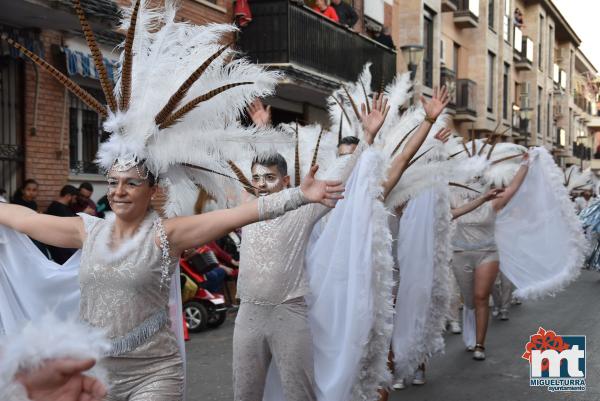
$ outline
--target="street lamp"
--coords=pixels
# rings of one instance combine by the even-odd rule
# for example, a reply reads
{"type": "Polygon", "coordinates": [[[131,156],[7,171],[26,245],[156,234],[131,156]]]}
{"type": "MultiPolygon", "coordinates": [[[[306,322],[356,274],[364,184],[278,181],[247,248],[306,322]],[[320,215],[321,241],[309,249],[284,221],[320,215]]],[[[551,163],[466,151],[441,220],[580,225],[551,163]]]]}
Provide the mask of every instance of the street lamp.
{"type": "Polygon", "coordinates": [[[418,67],[424,52],[424,46],[420,45],[406,45],[400,47],[405,61],[407,61],[407,66],[410,73],[410,77],[412,81],[415,78],[418,67]]]}

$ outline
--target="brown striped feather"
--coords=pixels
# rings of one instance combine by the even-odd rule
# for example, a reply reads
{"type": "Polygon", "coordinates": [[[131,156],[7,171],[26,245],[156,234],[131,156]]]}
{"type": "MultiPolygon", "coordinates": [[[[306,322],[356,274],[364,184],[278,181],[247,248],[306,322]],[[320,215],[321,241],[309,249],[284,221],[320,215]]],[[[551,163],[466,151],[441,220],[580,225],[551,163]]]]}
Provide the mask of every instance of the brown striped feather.
{"type": "Polygon", "coordinates": [[[132,69],[133,56],[132,52],[138,13],[140,5],[140,0],[136,0],[132,13],[125,41],[124,50],[124,58],[122,67],[121,82],[121,89],[120,110],[125,111],[128,109],[131,95],[132,69]]]}

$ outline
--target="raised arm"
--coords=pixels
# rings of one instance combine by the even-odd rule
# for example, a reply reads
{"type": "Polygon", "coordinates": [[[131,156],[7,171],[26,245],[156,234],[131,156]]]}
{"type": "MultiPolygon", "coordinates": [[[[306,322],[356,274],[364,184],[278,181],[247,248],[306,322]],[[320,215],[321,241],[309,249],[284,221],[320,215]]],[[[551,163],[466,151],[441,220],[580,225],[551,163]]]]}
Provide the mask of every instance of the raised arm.
{"type": "Polygon", "coordinates": [[[421,100],[426,115],[425,119],[419,127],[417,131],[409,140],[400,154],[394,158],[388,172],[387,178],[383,185],[383,198],[385,199],[398,182],[404,172],[408,167],[410,162],[413,158],[426,139],[433,124],[438,117],[442,112],[449,102],[449,98],[447,90],[444,85],[439,91],[435,87],[432,99],[428,101],[421,95],[421,100]]]}
{"type": "Polygon", "coordinates": [[[497,199],[501,196],[504,191],[503,189],[493,189],[479,197],[459,207],[451,209],[451,212],[453,220],[474,210],[482,205],[488,201],[497,199]]]}
{"type": "Polygon", "coordinates": [[[270,195],[258,198],[231,209],[224,209],[193,216],[179,217],[165,220],[164,225],[167,236],[171,245],[171,255],[178,255],[186,249],[198,246],[219,238],[240,227],[262,220],[272,219],[308,203],[319,203],[328,207],[334,207],[336,202],[342,198],[344,187],[340,181],[328,181],[316,180],[314,177],[319,167],[314,165],[303,181],[300,187],[289,189],[270,195]]]}
{"type": "Polygon", "coordinates": [[[514,177],[509,185],[505,190],[502,197],[493,200],[492,205],[495,211],[498,212],[506,206],[514,196],[524,181],[529,169],[529,153],[524,153],[523,156],[521,166],[514,177]]]}
{"type": "Polygon", "coordinates": [[[78,217],[58,217],[44,214],[40,214],[30,209],[19,205],[0,203],[0,224],[9,227],[26,235],[34,239],[49,245],[66,248],[82,248],[85,236],[85,231],[82,218],[78,217]]]}

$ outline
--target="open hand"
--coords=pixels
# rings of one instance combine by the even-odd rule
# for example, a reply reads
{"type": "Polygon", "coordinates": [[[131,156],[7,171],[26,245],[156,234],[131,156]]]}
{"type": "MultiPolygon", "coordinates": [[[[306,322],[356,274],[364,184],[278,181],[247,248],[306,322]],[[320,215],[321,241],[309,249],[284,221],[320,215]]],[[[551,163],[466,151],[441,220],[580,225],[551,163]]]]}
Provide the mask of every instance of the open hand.
{"type": "Polygon", "coordinates": [[[443,86],[438,90],[437,86],[433,91],[433,97],[428,101],[421,95],[421,100],[426,116],[433,119],[437,119],[437,118],[448,104],[450,100],[446,86],[443,86]]]}
{"type": "Polygon", "coordinates": [[[260,99],[256,99],[249,105],[247,109],[248,113],[254,124],[258,127],[265,127],[271,124],[271,106],[264,107],[264,105],[260,99]]]}
{"type": "Polygon", "coordinates": [[[491,189],[483,195],[483,197],[486,202],[489,201],[496,199],[502,198],[502,196],[505,190],[503,189],[491,189]]]}
{"type": "Polygon", "coordinates": [[[442,143],[446,143],[449,139],[451,135],[451,130],[448,128],[443,128],[438,131],[434,138],[442,142],[442,143]]]}
{"type": "Polygon", "coordinates": [[[367,108],[365,104],[361,104],[361,120],[366,137],[367,143],[372,144],[378,132],[382,126],[389,111],[390,107],[387,105],[388,101],[381,92],[374,96],[370,113],[367,113],[367,108]]]}
{"type": "Polygon", "coordinates": [[[106,393],[106,388],[99,380],[82,374],[85,371],[91,368],[95,363],[94,359],[80,360],[66,358],[45,361],[38,369],[27,372],[17,374],[16,378],[26,389],[30,399],[33,401],[101,401],[106,393]]]}
{"type": "Polygon", "coordinates": [[[343,195],[342,194],[345,188],[341,181],[324,181],[315,179],[315,175],[318,170],[318,165],[314,165],[306,176],[301,182],[300,188],[305,197],[312,203],[320,203],[331,208],[335,207],[338,200],[343,199],[343,195]]]}

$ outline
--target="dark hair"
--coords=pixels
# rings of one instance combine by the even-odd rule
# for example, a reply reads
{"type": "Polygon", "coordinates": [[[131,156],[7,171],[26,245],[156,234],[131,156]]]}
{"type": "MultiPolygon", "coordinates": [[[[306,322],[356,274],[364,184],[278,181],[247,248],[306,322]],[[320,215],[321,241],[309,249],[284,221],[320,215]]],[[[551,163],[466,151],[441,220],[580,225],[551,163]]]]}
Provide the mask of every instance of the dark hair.
{"type": "Polygon", "coordinates": [[[63,197],[67,195],[77,195],[79,194],[79,190],[73,186],[71,185],[66,185],[64,186],[63,186],[60,192],[60,197],[63,197]]]}
{"type": "Polygon", "coordinates": [[[84,189],[90,192],[93,192],[94,190],[92,184],[88,182],[84,182],[80,184],[79,189],[84,189]]]}
{"type": "Polygon", "coordinates": [[[32,179],[28,179],[26,180],[25,180],[21,188],[22,189],[23,189],[28,186],[26,185],[33,184],[39,186],[38,182],[36,180],[32,179]]]}
{"type": "Polygon", "coordinates": [[[264,155],[255,157],[252,163],[251,168],[252,168],[257,164],[268,167],[276,166],[279,173],[283,176],[287,176],[287,163],[285,159],[282,155],[278,153],[264,155]]]}
{"type": "Polygon", "coordinates": [[[343,137],[338,144],[338,147],[342,145],[357,145],[359,144],[359,140],[357,137],[353,136],[345,136],[347,137],[343,137]]]}

